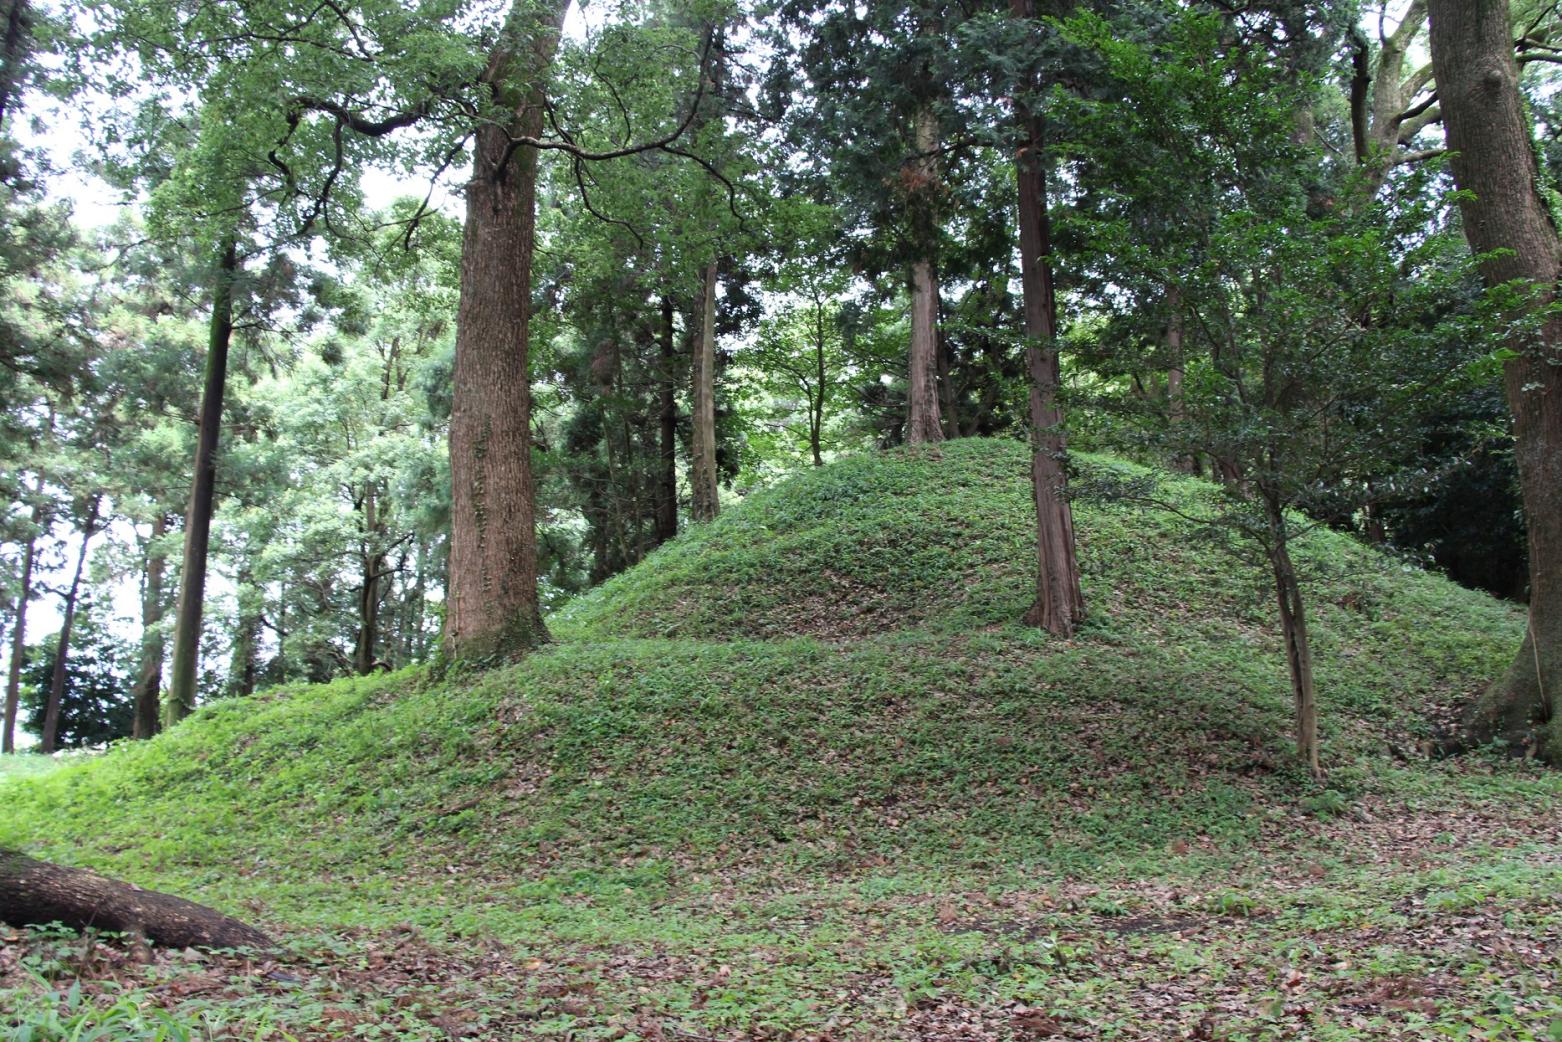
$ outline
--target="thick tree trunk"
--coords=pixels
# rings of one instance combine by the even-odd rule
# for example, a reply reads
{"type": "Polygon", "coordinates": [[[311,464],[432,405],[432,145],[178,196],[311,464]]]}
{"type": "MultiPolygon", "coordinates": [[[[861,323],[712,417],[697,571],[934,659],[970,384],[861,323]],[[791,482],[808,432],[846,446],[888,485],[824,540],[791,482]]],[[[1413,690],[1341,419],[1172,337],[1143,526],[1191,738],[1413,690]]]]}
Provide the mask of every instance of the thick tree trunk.
{"type": "Polygon", "coordinates": [[[674,333],[674,306],[671,298],[663,296],[661,303],[659,394],[660,398],[659,461],[657,488],[656,540],[659,545],[677,536],[678,529],[677,496],[677,415],[674,333]]]}
{"type": "Polygon", "coordinates": [[[692,430],[690,479],[692,520],[707,523],[719,513],[714,392],[716,317],[717,264],[713,262],[704,270],[700,334],[695,342],[692,370],[692,430]]]}
{"type": "Polygon", "coordinates": [[[59,922],[75,929],[94,929],[135,934],[170,948],[192,947],[274,949],[274,942],[262,931],[207,907],[177,897],[123,883],[82,870],[62,867],[0,849],[0,920],[17,927],[59,922]]]}
{"type": "Polygon", "coordinates": [[[223,246],[216,273],[212,313],[191,498],[186,518],[180,592],[176,614],[172,669],[163,709],[165,727],[185,718],[195,707],[199,647],[202,627],[204,593],[216,479],[216,461],[225,392],[227,361],[232,334],[233,292],[238,265],[236,240],[230,238],[223,246]]]}
{"type": "Polygon", "coordinates": [[[939,291],[930,260],[918,260],[912,267],[911,333],[908,363],[908,394],[909,414],[907,430],[907,442],[912,445],[942,441],[944,437],[937,385],[937,319],[939,307],[939,291]]]}
{"type": "MultiPolygon", "coordinates": [[[[1543,194],[1518,81],[1506,0],[1429,0],[1431,50],[1455,181],[1460,190],[1465,233],[1489,286],[1518,282],[1533,285],[1535,308],[1551,306],[1562,269],[1562,245],[1543,194]]],[[[1562,320],[1553,315],[1542,323],[1537,335],[1518,338],[1504,372],[1507,397],[1514,419],[1515,449],[1529,538],[1530,592],[1528,632],[1508,673],[1482,696],[1468,720],[1474,740],[1502,737],[1520,740],[1541,723],[1540,754],[1562,765],[1562,522],[1562,320]]]]}
{"type": "Polygon", "coordinates": [[[3,728],[3,739],[0,743],[0,751],[11,753],[15,751],[15,733],[19,699],[20,675],[26,648],[25,643],[28,608],[32,593],[33,577],[36,560],[36,533],[43,524],[44,514],[41,502],[43,479],[41,473],[38,478],[36,493],[39,498],[32,511],[32,533],[25,543],[24,548],[5,693],[3,728]]]}
{"type": "MultiPolygon", "coordinates": [[[[935,265],[933,238],[937,233],[936,223],[929,217],[921,234],[925,253],[911,265],[911,330],[908,354],[908,408],[907,442],[912,445],[942,441],[944,437],[938,387],[938,323],[940,300],[935,265]]],[[[932,195],[939,175],[936,153],[939,143],[938,118],[931,108],[925,106],[915,115],[914,138],[918,154],[913,166],[918,191],[932,195]]]]}
{"type": "Polygon", "coordinates": [[[91,500],[82,528],[82,539],[71,581],[63,601],[62,622],[57,644],[49,694],[46,704],[40,747],[42,754],[51,754],[58,750],[58,729],[69,658],[70,645],[79,597],[81,582],[91,540],[96,532],[100,501],[95,495],[91,500]]]}
{"type": "MultiPolygon", "coordinates": [[[[1025,620],[1064,638],[1072,636],[1084,613],[1071,510],[1066,494],[1066,438],[1056,397],[1060,382],[1056,311],[1040,122],[1021,105],[1018,112],[1025,141],[1016,164],[1024,316],[1027,338],[1028,416],[1031,433],[1033,497],[1036,515],[1037,547],[1036,600],[1025,620]]],[[[1033,15],[1033,0],[1011,0],[1011,15],[1019,19],[1033,15]]]]}
{"type": "Polygon", "coordinates": [[[454,375],[454,405],[449,436],[452,489],[452,514],[445,638],[446,653],[457,660],[492,660],[517,657],[548,640],[538,601],[534,490],[532,479],[528,342],[538,154],[533,147],[512,145],[512,137],[540,135],[544,118],[542,82],[551,65],[568,3],[563,0],[527,4],[516,1],[500,47],[482,76],[508,120],[505,124],[482,123],[475,134],[472,178],[467,185],[454,375]]]}
{"type": "Polygon", "coordinates": [[[165,656],[165,641],[161,628],[163,612],[163,590],[167,558],[160,541],[166,532],[167,518],[159,512],[152,521],[143,585],[141,655],[137,678],[133,691],[135,710],[132,736],[136,739],[148,739],[157,733],[161,722],[159,701],[165,656]]]}

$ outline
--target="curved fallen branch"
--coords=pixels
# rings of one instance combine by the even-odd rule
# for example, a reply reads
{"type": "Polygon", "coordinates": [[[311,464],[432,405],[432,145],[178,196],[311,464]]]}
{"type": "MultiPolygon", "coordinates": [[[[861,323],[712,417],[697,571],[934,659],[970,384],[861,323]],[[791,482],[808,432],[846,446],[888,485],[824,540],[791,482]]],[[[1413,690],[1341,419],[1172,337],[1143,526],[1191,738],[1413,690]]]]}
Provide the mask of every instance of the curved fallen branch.
{"type": "Polygon", "coordinates": [[[0,848],[0,920],[16,927],[59,922],[76,929],[92,928],[139,935],[164,946],[176,947],[273,949],[275,944],[263,931],[208,907],[171,895],[149,890],[83,870],[62,867],[0,848]]]}

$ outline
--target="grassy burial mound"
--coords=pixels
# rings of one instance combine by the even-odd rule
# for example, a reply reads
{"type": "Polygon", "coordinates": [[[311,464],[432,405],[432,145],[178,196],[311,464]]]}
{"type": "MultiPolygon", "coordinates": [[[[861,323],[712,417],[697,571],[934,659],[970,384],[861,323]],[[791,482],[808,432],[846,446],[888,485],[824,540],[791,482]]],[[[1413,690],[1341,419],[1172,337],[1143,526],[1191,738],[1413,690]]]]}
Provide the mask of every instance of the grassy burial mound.
{"type": "MultiPolygon", "coordinates": [[[[853,458],[766,490],[560,612],[552,621],[558,643],[515,667],[434,682],[423,672],[277,691],[208,707],[187,728],[12,790],[0,841],[51,851],[100,852],[121,866],[294,862],[302,856],[351,858],[400,836],[458,835],[463,856],[522,872],[678,851],[712,857],[781,844],[801,856],[849,856],[852,848],[915,849],[957,859],[1002,849],[1014,861],[1163,842],[1171,830],[1247,828],[1254,798],[1287,799],[1300,786],[1287,764],[1288,691],[1263,574],[1177,516],[1125,506],[1080,504],[1078,522],[1090,620],[1079,639],[1064,644],[1016,625],[1030,594],[1030,521],[1024,446],[971,439],[928,453],[902,452],[853,458]]],[[[1503,666],[1522,629],[1520,612],[1367,550],[1346,537],[1319,531],[1302,548],[1315,624],[1326,747],[1343,784],[1416,740],[1438,709],[1465,701],[1503,666]]]]}
{"type": "MultiPolygon", "coordinates": [[[[1433,885],[1384,863],[1366,876],[1357,842],[1412,854],[1446,832],[1457,834],[1448,858],[1418,870],[1534,901],[1558,846],[1525,827],[1562,807],[1556,778],[1525,765],[1421,763],[1415,743],[1505,666],[1523,628],[1520,612],[1320,530],[1299,548],[1313,613],[1328,788],[1291,765],[1286,670],[1263,573],[1174,514],[1084,502],[1076,508],[1090,619],[1077,639],[1064,643],[1017,624],[1029,598],[1031,525],[1025,447],[1005,441],[959,441],[932,452],[896,452],[844,460],[762,492],[554,615],[555,644],[512,667],[435,679],[422,669],[213,703],[169,734],[40,776],[0,782],[0,846],[192,896],[297,939],[410,928],[445,953],[499,941],[554,967],[561,951],[594,967],[597,983],[577,992],[519,970],[502,985],[547,1014],[654,1039],[637,1016],[734,1038],[838,1024],[847,1037],[946,1037],[906,1026],[944,1002],[994,1012],[996,1039],[1051,1018],[1040,963],[1022,1002],[1011,987],[1017,950],[1056,941],[1059,923],[1093,937],[1124,916],[1147,939],[1236,915],[1260,965],[1280,966],[1276,921],[1308,887],[1345,888],[1329,915],[1377,914],[1433,885]],[[709,960],[737,959],[729,933],[765,974],[739,987],[730,961],[655,973],[642,964],[705,945],[709,960]],[[1492,883],[1491,842],[1536,848],[1539,866],[1492,883]],[[982,962],[947,954],[942,938],[969,936],[954,946],[1008,951],[982,962]],[[1028,893],[1025,915],[988,906],[1012,893],[1028,893]],[[879,1011],[865,1021],[839,1020],[864,1003],[879,1011]],[[1383,820],[1416,821],[1409,839],[1383,820]]],[[[1090,994],[1108,1006],[1163,978],[1148,970],[1090,994]]],[[[1199,1018],[1173,1002],[1168,1017],[1196,1026],[1199,1018]]],[[[1174,490],[1195,505],[1202,487],[1190,480],[1174,490]]],[[[1123,464],[1086,458],[1085,471],[1123,464]]]]}

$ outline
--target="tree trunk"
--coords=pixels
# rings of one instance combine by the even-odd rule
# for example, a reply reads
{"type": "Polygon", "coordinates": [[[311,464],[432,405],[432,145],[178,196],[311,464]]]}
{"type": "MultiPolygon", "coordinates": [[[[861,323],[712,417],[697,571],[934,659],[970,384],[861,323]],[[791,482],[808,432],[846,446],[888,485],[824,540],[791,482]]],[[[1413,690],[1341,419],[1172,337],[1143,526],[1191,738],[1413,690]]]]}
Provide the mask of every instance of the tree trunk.
{"type": "MultiPolygon", "coordinates": [[[[1057,323],[1040,121],[1022,105],[1016,108],[1025,142],[1017,159],[1017,188],[1028,383],[1028,415],[1031,432],[1032,477],[1037,537],[1036,600],[1025,621],[1068,639],[1085,615],[1070,507],[1066,494],[1066,438],[1056,397],[1060,382],[1060,366],[1056,342],[1057,323]]],[[[1011,16],[1018,18],[1033,17],[1033,0],[1011,0],[1011,16]]]]}
{"type": "MultiPolygon", "coordinates": [[[[934,265],[932,237],[936,234],[936,227],[927,227],[922,234],[924,255],[913,263],[911,277],[911,331],[908,355],[908,444],[936,443],[944,439],[937,384],[939,291],[934,265]]],[[[912,166],[919,190],[931,194],[938,179],[938,165],[935,153],[939,142],[939,129],[936,114],[925,106],[915,116],[914,136],[918,155],[912,166]]]]}
{"type": "Polygon", "coordinates": [[[4,21],[3,40],[0,44],[0,128],[4,128],[6,115],[14,110],[24,82],[23,66],[27,56],[27,38],[31,29],[31,17],[26,0],[7,0],[4,4],[4,21]]]}
{"type": "Polygon", "coordinates": [[[25,542],[5,694],[3,730],[3,741],[0,745],[0,751],[11,753],[15,751],[15,731],[19,699],[20,673],[25,653],[25,639],[28,608],[32,593],[33,576],[36,559],[36,534],[45,519],[42,504],[43,477],[40,473],[37,480],[36,494],[39,498],[32,511],[32,533],[25,542]]]}
{"type": "Polygon", "coordinates": [[[678,529],[677,496],[677,416],[674,328],[674,304],[669,296],[661,299],[661,311],[659,392],[660,396],[659,467],[657,489],[656,541],[658,545],[676,537],[678,529]]]}
{"type": "Polygon", "coordinates": [[[414,583],[408,599],[410,620],[406,643],[406,660],[417,661],[424,656],[426,648],[424,636],[427,592],[427,581],[426,562],[428,550],[426,543],[421,537],[416,537],[414,552],[414,583]]]}
{"type": "Polygon", "coordinates": [[[1317,716],[1309,635],[1303,600],[1293,563],[1290,557],[1282,509],[1276,500],[1265,497],[1265,509],[1270,531],[1270,544],[1267,549],[1272,571],[1293,695],[1298,758],[1304,762],[1315,777],[1322,777],[1318,746],[1317,716]]]}
{"type": "Polygon", "coordinates": [[[370,482],[365,490],[361,505],[363,533],[363,540],[360,550],[360,580],[358,596],[358,612],[359,622],[354,654],[353,667],[356,675],[367,675],[374,670],[376,663],[376,652],[379,642],[379,621],[381,601],[381,585],[387,561],[384,552],[377,549],[382,544],[376,490],[370,482]]]}
{"type": "Polygon", "coordinates": [[[1411,0],[1394,32],[1381,35],[1376,56],[1371,55],[1365,33],[1357,32],[1353,40],[1353,74],[1350,87],[1350,108],[1354,156],[1364,175],[1368,198],[1376,194],[1398,158],[1399,146],[1410,142],[1418,132],[1441,115],[1435,104],[1412,117],[1405,115],[1414,98],[1429,82],[1429,70],[1424,67],[1406,73],[1406,60],[1422,28],[1427,12],[1427,0],[1411,0]]]}
{"type": "MultiPolygon", "coordinates": [[[[1562,263],[1562,245],[1542,191],[1518,78],[1506,0],[1429,0],[1430,44],[1455,182],[1463,193],[1460,201],[1466,236],[1488,286],[1519,282],[1533,286],[1536,309],[1553,304],[1562,263]]],[[[1544,725],[1538,751],[1553,763],[1562,764],[1562,618],[1562,317],[1545,318],[1537,335],[1517,337],[1504,370],[1507,399],[1514,418],[1515,452],[1528,531],[1530,572],[1529,626],[1509,672],[1482,696],[1468,719],[1472,739],[1525,739],[1537,723],[1544,725]]]]}
{"type": "Polygon", "coordinates": [[[160,512],[153,518],[145,571],[142,606],[141,658],[136,682],[133,690],[135,710],[132,736],[136,739],[148,739],[158,732],[161,723],[159,702],[165,655],[165,640],[161,628],[166,555],[161,544],[167,525],[167,517],[160,512]]]}
{"type": "Polygon", "coordinates": [[[457,327],[452,416],[449,435],[452,508],[445,648],[453,659],[494,660],[517,657],[548,640],[538,601],[534,490],[532,480],[528,341],[538,153],[533,147],[512,145],[512,137],[540,135],[544,119],[543,81],[551,65],[568,2],[562,0],[530,4],[516,0],[499,46],[482,77],[507,120],[481,124],[475,132],[472,176],[467,186],[457,327]]]}
{"type": "Polygon", "coordinates": [[[958,393],[952,375],[953,361],[948,338],[941,329],[935,332],[937,366],[936,375],[940,398],[941,421],[944,439],[953,439],[960,437],[960,425],[958,393]]]}
{"type": "Polygon", "coordinates": [[[719,512],[718,480],[717,476],[714,389],[716,323],[716,294],[718,279],[718,265],[713,261],[704,271],[700,333],[695,343],[692,368],[692,425],[690,482],[691,488],[691,516],[695,522],[711,521],[719,512]]]}
{"type": "Polygon", "coordinates": [[[264,590],[254,590],[252,567],[247,557],[242,557],[236,578],[237,612],[225,691],[230,695],[243,697],[253,694],[257,688],[259,647],[264,609],[264,590]]]}
{"type": "Polygon", "coordinates": [[[179,601],[176,612],[172,671],[163,709],[165,727],[187,717],[195,705],[198,661],[211,524],[213,518],[217,452],[222,418],[228,354],[232,336],[233,290],[238,266],[236,241],[230,237],[223,245],[216,276],[192,490],[186,518],[179,601]]]}
{"type": "Polygon", "coordinates": [[[260,930],[188,900],[109,879],[87,871],[59,866],[0,849],[0,920],[17,927],[58,922],[75,929],[94,929],[135,934],[169,948],[235,948],[274,949],[274,942],[260,930]]]}
{"type": "Polygon", "coordinates": [[[57,751],[59,718],[66,680],[70,643],[79,596],[81,582],[90,543],[98,524],[99,498],[93,496],[82,529],[82,539],[72,579],[63,602],[62,622],[57,644],[49,694],[47,700],[40,747],[41,752],[47,755],[57,751]]]}
{"type": "Polygon", "coordinates": [[[692,428],[690,484],[691,488],[691,517],[697,522],[706,522],[715,518],[719,512],[714,395],[714,377],[715,363],[717,264],[713,262],[704,270],[701,331],[695,343],[692,371],[692,428]]]}
{"type": "MultiPolygon", "coordinates": [[[[1168,312],[1166,339],[1168,357],[1167,380],[1167,399],[1168,419],[1174,428],[1182,424],[1186,417],[1183,383],[1185,375],[1183,350],[1184,346],[1184,322],[1179,289],[1169,284],[1165,289],[1168,312]]],[[[1196,455],[1192,453],[1178,454],[1171,462],[1175,469],[1184,473],[1197,474],[1199,469],[1196,455]]]]}
{"type": "Polygon", "coordinates": [[[826,360],[825,308],[816,290],[814,303],[815,317],[815,360],[816,364],[815,385],[810,396],[810,420],[809,433],[812,464],[816,467],[822,466],[822,425],[828,390],[826,360]]]}
{"type": "Polygon", "coordinates": [[[372,673],[378,660],[375,654],[379,639],[380,587],[380,570],[383,566],[383,558],[365,557],[359,588],[358,605],[359,624],[355,645],[353,667],[355,674],[362,676],[372,673]]]}

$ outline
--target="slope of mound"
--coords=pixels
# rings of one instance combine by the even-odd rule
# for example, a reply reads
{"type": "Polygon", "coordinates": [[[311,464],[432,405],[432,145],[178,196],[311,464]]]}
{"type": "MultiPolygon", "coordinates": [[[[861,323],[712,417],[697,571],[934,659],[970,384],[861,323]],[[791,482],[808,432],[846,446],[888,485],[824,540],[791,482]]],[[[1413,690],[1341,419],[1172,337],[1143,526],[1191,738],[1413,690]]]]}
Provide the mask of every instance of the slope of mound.
{"type": "MultiPolygon", "coordinates": [[[[1289,690],[1265,591],[1247,569],[1171,515],[1083,506],[1078,514],[1093,622],[1078,640],[1062,643],[1015,624],[1029,595],[1028,504],[1023,447],[1003,442],[953,442],[936,458],[906,452],[846,461],[775,488],[679,540],[555,620],[559,643],[508,669],[435,681],[422,672],[277,691],[209,706],[172,733],[36,780],[5,783],[0,840],[58,858],[170,875],[202,890],[246,887],[227,867],[284,881],[292,917],[347,877],[387,898],[430,863],[538,880],[564,872],[664,873],[685,862],[786,859],[848,866],[868,857],[1063,865],[1158,848],[1175,834],[1247,834],[1303,786],[1287,766],[1289,690]],[[798,631],[854,640],[743,636],[798,631]]],[[[1367,784],[1365,766],[1423,727],[1427,708],[1464,700],[1503,666],[1521,631],[1517,612],[1434,577],[1408,571],[1336,535],[1320,534],[1306,545],[1325,748],[1339,788],[1367,784]]]]}
{"type": "MultiPolygon", "coordinates": [[[[556,635],[565,640],[669,636],[706,638],[815,636],[831,640],[917,627],[956,633],[1021,619],[1032,598],[1034,530],[1026,446],[1006,439],[965,439],[929,449],[863,455],[808,471],[753,496],[708,525],[695,527],[632,569],[568,605],[549,620],[556,635]]],[[[1263,570],[1209,538],[1209,532],[1166,511],[1086,500],[1074,506],[1083,580],[1091,620],[1084,640],[1160,629],[1177,619],[1201,622],[1211,641],[1240,642],[1266,626],[1274,611],[1263,570]]],[[[1298,551],[1310,601],[1327,616],[1323,628],[1362,631],[1429,628],[1509,641],[1517,615],[1512,609],[1368,550],[1348,537],[1324,531],[1305,539],[1298,551]]],[[[1077,458],[1087,476],[1103,470],[1140,472],[1130,464],[1087,456],[1077,458]]],[[[1168,488],[1170,495],[1194,501],[1208,490],[1203,482],[1181,479],[1168,488]]]]}
{"type": "Polygon", "coordinates": [[[1562,810],[1562,776],[1516,761],[1398,764],[1388,750],[1425,731],[1427,711],[1464,700],[1505,664],[1522,628],[1519,613],[1324,533],[1302,548],[1314,618],[1327,789],[1290,766],[1288,684],[1266,592],[1253,571],[1169,514],[1083,504],[1078,512],[1092,622],[1067,643],[1015,624],[1028,599],[1030,517],[1023,446],[961,441],[930,457],[904,452],[845,461],[756,496],[553,619],[558,642],[510,668],[436,678],[425,670],[278,690],[206,706],[170,733],[31,778],[0,778],[0,843],[190,896],[263,923],[291,945],[283,964],[198,961],[176,952],[103,963],[105,945],[0,932],[0,1008],[22,1010],[22,1022],[112,1027],[106,1039],[154,1037],[166,1007],[192,1024],[188,1035],[258,1040],[511,1038],[1005,1040],[1063,1034],[1079,1038],[1289,1037],[1292,1004],[1340,1038],[1543,1037],[1485,1032],[1504,1009],[1562,1018],[1551,989],[1562,926],[1555,819],[1562,810]],[[1142,1032],[1120,1020],[1121,1010],[1155,1011],[1142,1032]],[[85,999],[46,978],[87,977],[85,999]]]}
{"type": "Polygon", "coordinates": [[[1024,613],[1027,590],[1026,546],[1035,537],[1023,481],[1028,473],[1023,445],[1006,441],[965,439],[930,451],[902,451],[853,457],[802,474],[754,495],[710,524],[694,528],[640,565],[569,605],[551,623],[570,636],[854,636],[943,620],[954,626],[1006,621],[1024,613]]]}

